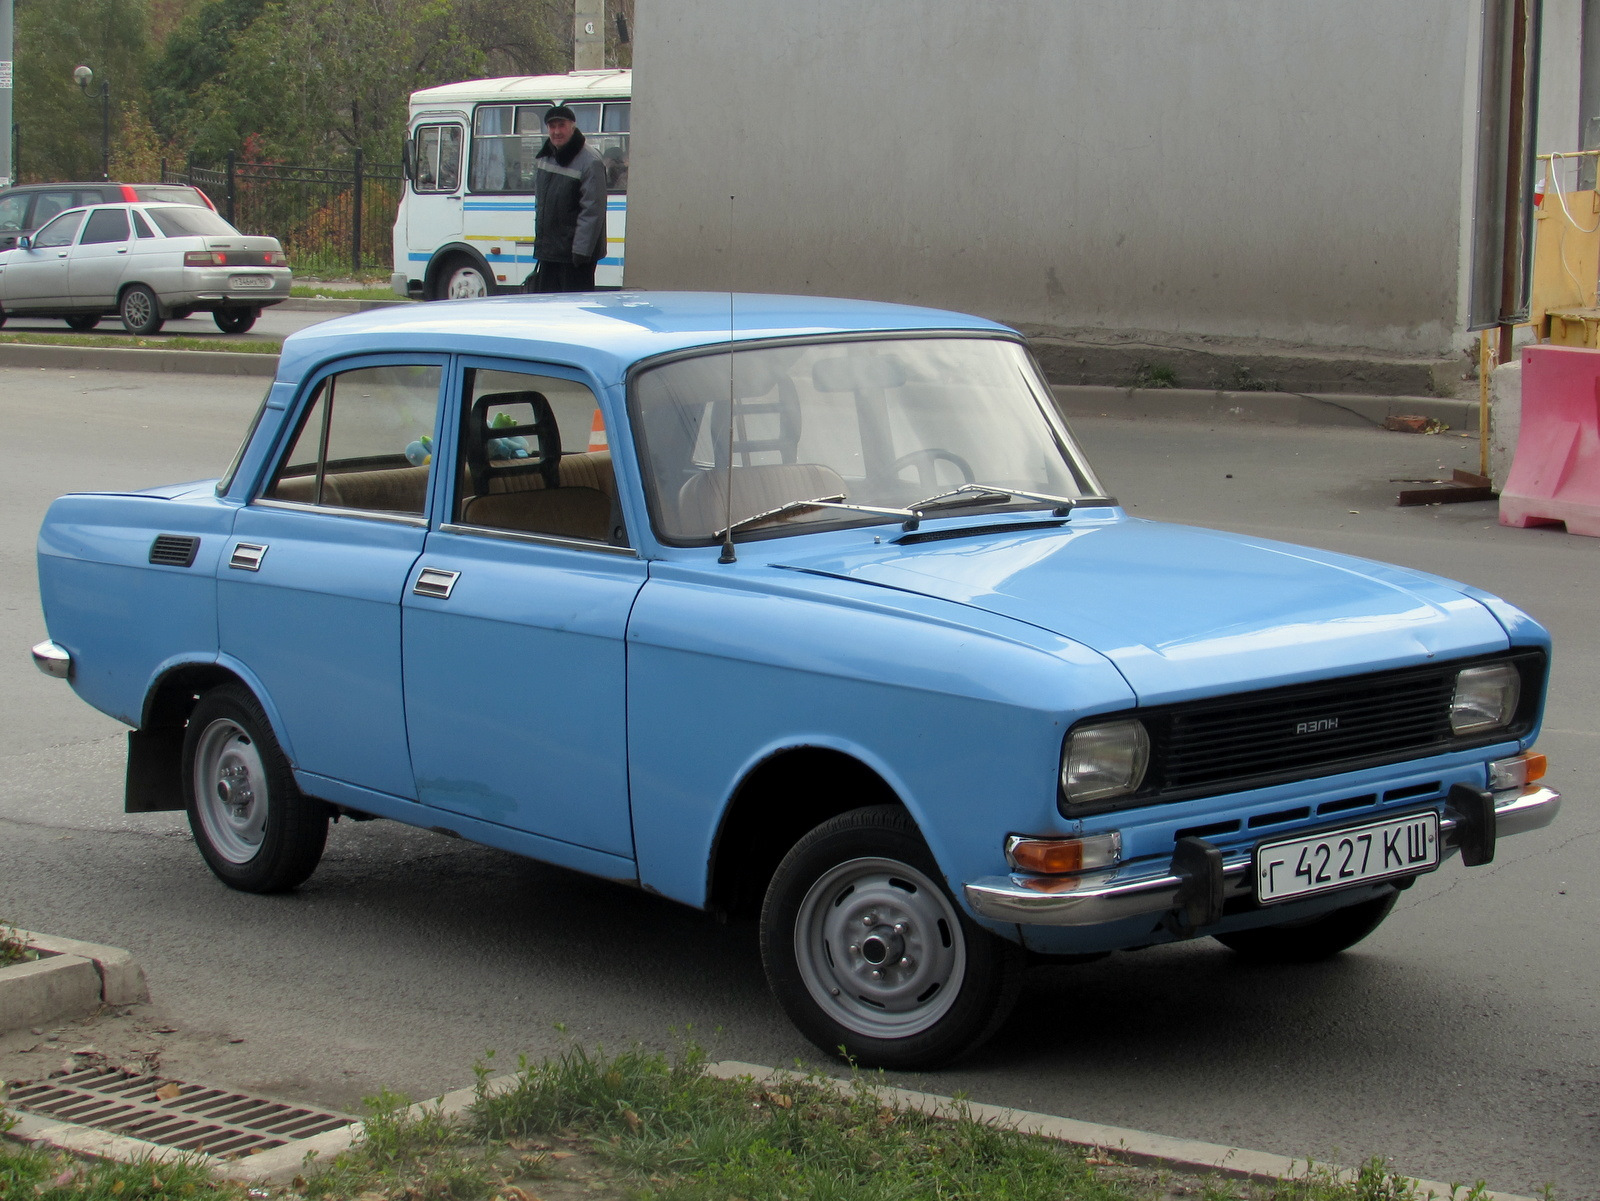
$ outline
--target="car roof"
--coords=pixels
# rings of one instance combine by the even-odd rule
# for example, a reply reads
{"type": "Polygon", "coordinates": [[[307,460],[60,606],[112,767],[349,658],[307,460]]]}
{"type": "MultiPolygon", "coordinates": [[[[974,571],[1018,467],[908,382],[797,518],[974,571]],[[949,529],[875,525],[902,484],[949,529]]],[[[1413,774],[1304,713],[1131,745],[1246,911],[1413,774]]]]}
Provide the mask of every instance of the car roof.
{"type": "Polygon", "coordinates": [[[355,353],[434,352],[529,358],[587,368],[607,384],[618,382],[633,363],[656,355],[728,342],[731,297],[736,342],[796,336],[939,331],[1015,335],[1007,326],[968,314],[889,303],[820,297],[710,292],[653,292],[627,290],[607,293],[522,295],[488,299],[402,304],[339,318],[297,331],[284,340],[277,378],[293,382],[328,358],[355,353]]]}

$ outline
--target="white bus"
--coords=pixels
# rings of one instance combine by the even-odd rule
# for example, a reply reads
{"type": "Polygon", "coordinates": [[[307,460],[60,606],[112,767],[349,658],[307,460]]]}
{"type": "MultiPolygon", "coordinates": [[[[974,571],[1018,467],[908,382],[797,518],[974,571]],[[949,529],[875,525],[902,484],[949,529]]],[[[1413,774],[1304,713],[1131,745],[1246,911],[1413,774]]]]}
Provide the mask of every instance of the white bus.
{"type": "Polygon", "coordinates": [[[622,285],[630,131],[631,70],[609,70],[469,81],[420,90],[412,94],[405,157],[406,178],[394,228],[394,292],[426,301],[519,292],[534,270],[534,159],[544,139],[543,114],[558,103],[573,109],[579,129],[606,164],[609,184],[606,253],[597,264],[596,287],[614,288],[622,285]]]}

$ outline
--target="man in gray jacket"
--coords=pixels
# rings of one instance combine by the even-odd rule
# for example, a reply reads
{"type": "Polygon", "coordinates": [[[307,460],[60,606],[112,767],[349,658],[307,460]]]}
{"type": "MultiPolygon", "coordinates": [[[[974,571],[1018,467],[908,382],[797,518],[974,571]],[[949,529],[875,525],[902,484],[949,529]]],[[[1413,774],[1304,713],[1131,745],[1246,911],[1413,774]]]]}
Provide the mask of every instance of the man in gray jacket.
{"type": "Polygon", "coordinates": [[[603,161],[576,127],[574,111],[563,105],[551,108],[545,115],[546,140],[535,158],[535,255],[537,262],[529,291],[537,292],[569,292],[593,290],[596,263],[606,252],[607,175],[603,161]]]}

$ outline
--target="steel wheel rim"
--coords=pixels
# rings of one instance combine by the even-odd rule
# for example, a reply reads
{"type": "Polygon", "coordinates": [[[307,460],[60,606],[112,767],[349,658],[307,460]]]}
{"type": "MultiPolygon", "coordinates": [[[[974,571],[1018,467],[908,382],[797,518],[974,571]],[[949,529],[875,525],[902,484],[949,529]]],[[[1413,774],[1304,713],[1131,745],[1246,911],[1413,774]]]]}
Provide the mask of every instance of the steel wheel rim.
{"type": "Polygon", "coordinates": [[[219,718],[209,724],[199,738],[195,757],[193,786],[199,818],[213,849],[231,864],[245,864],[259,853],[264,837],[270,802],[269,786],[260,753],[249,733],[231,719],[219,718]]]}
{"type": "Polygon", "coordinates": [[[452,299],[465,299],[481,297],[487,295],[487,287],[483,275],[476,268],[462,267],[453,272],[447,285],[447,298],[452,299]]]}
{"type": "Polygon", "coordinates": [[[935,1026],[955,1002],[967,962],[958,915],[942,890],[923,873],[899,860],[861,857],[833,867],[811,885],[797,912],[794,936],[797,968],[814,1001],[835,1021],[858,1035],[879,1038],[906,1038],[935,1026]]]}
{"type": "Polygon", "coordinates": [[[135,326],[143,326],[149,323],[151,312],[149,297],[142,291],[133,291],[126,295],[123,302],[123,314],[126,321],[135,326]]]}

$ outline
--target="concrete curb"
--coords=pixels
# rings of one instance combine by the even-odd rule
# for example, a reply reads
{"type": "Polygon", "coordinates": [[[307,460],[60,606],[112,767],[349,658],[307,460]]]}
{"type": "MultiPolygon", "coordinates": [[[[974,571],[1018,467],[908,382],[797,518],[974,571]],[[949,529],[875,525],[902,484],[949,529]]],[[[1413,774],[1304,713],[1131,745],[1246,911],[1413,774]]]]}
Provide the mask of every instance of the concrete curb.
{"type": "MultiPolygon", "coordinates": [[[[1126,1162],[1201,1174],[1216,1174],[1268,1183],[1304,1178],[1312,1168],[1308,1162],[1256,1151],[1165,1136],[1132,1129],[1103,1125],[881,1085],[868,1085],[871,1091],[893,1107],[947,1118],[965,1114],[982,1121],[1059,1141],[1126,1162]]],[[[725,1060],[708,1066],[707,1074],[723,1079],[747,1079],[761,1083],[816,1079],[799,1072],[725,1060]]],[[[1407,1177],[1421,1197],[1451,1198],[1467,1188],[1407,1177]]],[[[1475,1194],[1491,1201],[1534,1201],[1519,1195],[1486,1191],[1475,1194]]],[[[1353,1169],[1323,1164],[1318,1167],[1350,1179],[1357,1175],[1353,1169]]],[[[851,1091],[853,1082],[838,1079],[833,1086],[840,1092],[851,1091]]]]}
{"type": "Polygon", "coordinates": [[[28,947],[43,953],[41,959],[0,969],[0,1032],[91,1013],[102,1005],[131,1005],[149,999],[142,970],[128,952],[115,948],[19,930],[15,932],[28,947]]]}
{"type": "Polygon", "coordinates": [[[1436,419],[1457,432],[1477,431],[1479,402],[1434,397],[1187,389],[1137,389],[1068,385],[1052,385],[1058,406],[1067,418],[1101,416],[1147,420],[1231,421],[1285,425],[1368,427],[1381,426],[1388,416],[1418,415],[1436,419]]]}
{"type": "MultiPolygon", "coordinates": [[[[1103,1157],[1133,1164],[1268,1183],[1305,1178],[1313,1171],[1311,1163],[1272,1154],[1178,1138],[869,1083],[869,1090],[893,1107],[941,1117],[970,1116],[978,1120],[1067,1143],[1103,1157]]],[[[224,1160],[181,1152],[143,1141],[20,1114],[9,1138],[47,1143],[90,1156],[121,1161],[186,1158],[207,1163],[220,1177],[243,1183],[283,1184],[305,1170],[309,1158],[325,1160],[351,1148],[364,1133],[361,1121],[238,1160],[224,1160]]],[[[722,1080],[748,1080],[760,1084],[819,1080],[803,1073],[736,1061],[723,1061],[707,1065],[706,1074],[722,1080]]],[[[468,1086],[410,1106],[413,1118],[435,1111],[452,1118],[465,1112],[477,1098],[477,1087],[468,1086]]],[[[1452,1198],[1469,1187],[1404,1177],[1421,1198],[1452,1198]]],[[[513,1089],[519,1077],[510,1073],[487,1081],[484,1090],[491,1096],[513,1089]]],[[[1475,1194],[1478,1201],[1536,1201],[1516,1194],[1486,1191],[1475,1194]]],[[[858,1086],[851,1080],[821,1078],[822,1085],[846,1094],[858,1086]]],[[[1354,1179],[1355,1169],[1319,1164],[1316,1170],[1354,1179]]]]}
{"type": "Polygon", "coordinates": [[[278,310],[336,313],[350,313],[418,303],[414,301],[397,297],[392,300],[326,298],[322,297],[302,298],[292,297],[271,307],[278,310]]]}
{"type": "Polygon", "coordinates": [[[115,370],[161,373],[193,373],[214,375],[272,377],[276,372],[278,355],[270,354],[211,351],[87,347],[34,344],[0,343],[0,367],[115,370]]]}

